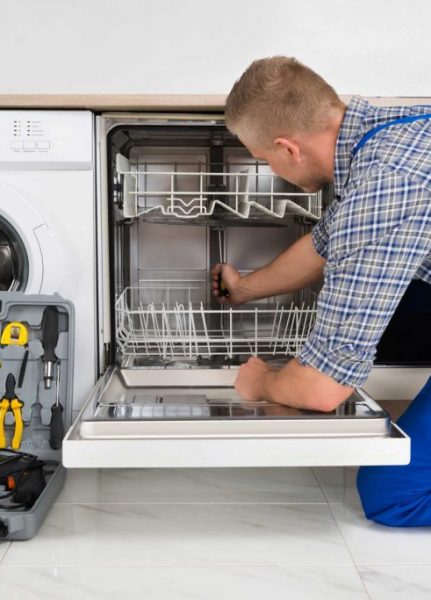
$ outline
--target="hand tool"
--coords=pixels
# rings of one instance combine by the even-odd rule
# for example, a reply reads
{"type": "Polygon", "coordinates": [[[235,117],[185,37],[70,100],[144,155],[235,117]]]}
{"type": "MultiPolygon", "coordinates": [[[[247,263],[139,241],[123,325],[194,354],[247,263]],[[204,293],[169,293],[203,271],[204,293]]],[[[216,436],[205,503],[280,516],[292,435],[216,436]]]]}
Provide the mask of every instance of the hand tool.
{"type": "Polygon", "coordinates": [[[56,391],[56,402],[52,405],[51,410],[50,435],[50,445],[52,449],[60,449],[62,445],[62,441],[64,437],[64,427],[62,415],[63,411],[63,407],[59,400],[60,371],[60,361],[57,364],[56,391]]]}
{"type": "Polygon", "coordinates": [[[31,443],[33,449],[41,448],[46,444],[47,434],[47,426],[43,423],[41,418],[43,407],[40,401],[40,391],[43,384],[40,380],[40,377],[36,377],[37,381],[35,401],[31,404],[30,411],[29,430],[31,433],[31,443]]]}
{"type": "MultiPolygon", "coordinates": [[[[222,279],[222,276],[220,272],[218,275],[218,293],[219,297],[227,297],[229,296],[229,292],[224,283],[222,279]]],[[[220,263],[223,264],[226,262],[223,259],[223,252],[222,237],[222,233],[220,229],[218,232],[219,249],[219,253],[220,263]]]]}
{"type": "Polygon", "coordinates": [[[7,500],[9,504],[0,504],[0,508],[5,509],[17,509],[21,507],[30,508],[34,504],[46,485],[45,474],[48,474],[44,469],[46,462],[39,459],[36,455],[14,451],[8,449],[0,451],[0,485],[4,485],[6,492],[0,492],[0,500],[7,500]]]}
{"type": "Polygon", "coordinates": [[[57,308],[54,306],[47,306],[44,311],[42,322],[42,344],[44,351],[42,358],[43,365],[44,367],[43,374],[45,389],[51,389],[51,384],[54,377],[53,373],[54,369],[54,366],[58,359],[55,353],[55,348],[57,344],[59,335],[59,316],[57,308]]]}
{"type": "Polygon", "coordinates": [[[0,447],[6,447],[5,422],[6,415],[9,410],[13,413],[15,421],[15,428],[11,443],[11,447],[16,450],[20,447],[23,433],[23,429],[22,408],[25,404],[20,400],[18,399],[15,393],[15,386],[16,382],[13,374],[9,373],[6,379],[6,388],[5,393],[0,402],[0,447]]]}
{"type": "Polygon", "coordinates": [[[28,359],[29,351],[28,345],[29,335],[28,329],[24,323],[14,321],[7,324],[2,333],[0,340],[0,345],[16,345],[25,347],[25,351],[21,365],[18,380],[18,388],[22,387],[28,359]]]}

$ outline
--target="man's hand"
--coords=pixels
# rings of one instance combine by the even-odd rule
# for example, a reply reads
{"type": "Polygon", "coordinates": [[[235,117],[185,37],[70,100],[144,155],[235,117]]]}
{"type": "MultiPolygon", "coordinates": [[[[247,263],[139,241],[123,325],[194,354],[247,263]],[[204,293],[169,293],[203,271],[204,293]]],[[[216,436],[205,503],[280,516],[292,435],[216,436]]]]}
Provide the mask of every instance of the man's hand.
{"type": "Polygon", "coordinates": [[[239,272],[232,266],[228,264],[217,263],[213,268],[211,272],[212,280],[212,293],[217,299],[220,304],[241,304],[244,300],[241,295],[240,284],[242,278],[239,272]],[[228,296],[222,296],[219,292],[219,277],[220,273],[224,285],[228,292],[228,296]]]}
{"type": "Polygon", "coordinates": [[[217,299],[220,304],[239,304],[295,291],[306,287],[322,278],[326,260],[319,255],[314,248],[311,234],[306,234],[271,262],[264,266],[246,275],[242,276],[232,265],[219,263],[214,266],[211,272],[212,280],[212,293],[217,299]],[[221,274],[223,282],[229,293],[228,297],[220,295],[218,291],[219,281],[219,274],[221,274]]]}
{"type": "Polygon", "coordinates": [[[265,395],[265,389],[266,379],[270,374],[271,372],[275,372],[266,362],[256,357],[251,357],[247,362],[240,367],[234,386],[236,390],[245,400],[252,401],[257,401],[266,400],[265,395]]]}

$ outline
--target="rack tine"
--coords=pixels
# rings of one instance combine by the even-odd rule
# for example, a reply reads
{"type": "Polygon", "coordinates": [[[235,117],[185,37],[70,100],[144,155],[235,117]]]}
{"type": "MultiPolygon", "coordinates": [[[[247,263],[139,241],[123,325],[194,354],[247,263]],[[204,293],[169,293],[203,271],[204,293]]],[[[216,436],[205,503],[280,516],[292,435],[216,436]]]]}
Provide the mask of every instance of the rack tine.
{"type": "Polygon", "coordinates": [[[281,342],[280,337],[280,330],[282,323],[284,310],[284,306],[282,306],[280,310],[277,303],[276,312],[274,316],[274,326],[275,324],[276,318],[278,321],[278,326],[277,324],[276,334],[273,338],[274,346],[273,351],[273,355],[277,354],[276,353],[276,350],[279,342],[281,342]],[[277,318],[277,312],[279,313],[277,318]]]}
{"type": "Polygon", "coordinates": [[[141,339],[147,354],[148,354],[148,341],[147,343],[148,335],[148,310],[144,308],[142,302],[140,302],[139,305],[138,319],[139,319],[141,333],[140,336],[141,339]]]}
{"type": "Polygon", "coordinates": [[[202,321],[203,328],[204,332],[204,336],[207,348],[208,356],[211,356],[211,341],[209,336],[205,318],[205,312],[204,307],[202,301],[200,304],[200,309],[202,321]]]}

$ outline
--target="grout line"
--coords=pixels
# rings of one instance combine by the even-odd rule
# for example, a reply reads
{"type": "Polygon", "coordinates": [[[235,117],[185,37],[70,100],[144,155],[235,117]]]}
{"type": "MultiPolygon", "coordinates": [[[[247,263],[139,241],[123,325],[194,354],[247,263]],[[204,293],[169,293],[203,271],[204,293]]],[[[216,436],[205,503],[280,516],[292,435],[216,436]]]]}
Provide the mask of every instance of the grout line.
{"type": "Polygon", "coordinates": [[[13,542],[9,541],[11,542],[8,542],[8,546],[5,551],[1,559],[0,560],[0,566],[2,566],[2,564],[5,558],[8,553],[13,542]]]}
{"type": "MultiPolygon", "coordinates": [[[[332,509],[331,504],[338,504],[336,503],[329,503],[328,501],[328,506],[329,510],[338,530],[346,548],[352,560],[353,566],[361,582],[361,584],[368,598],[372,600],[365,583],[358,569],[358,565],[356,563],[353,555],[349,545],[340,526],[332,509]]],[[[345,473],[343,470],[343,477],[345,477],[345,473]]]]}
{"type": "Polygon", "coordinates": [[[84,564],[26,564],[0,565],[0,569],[56,569],[60,568],[69,569],[85,569],[108,568],[142,568],[149,569],[154,568],[201,569],[230,568],[234,569],[263,568],[274,568],[278,569],[299,568],[311,568],[315,567],[332,569],[341,567],[342,568],[354,566],[350,562],[324,563],[315,562],[311,563],[294,562],[290,563],[265,563],[259,562],[237,563],[183,563],[144,563],[128,564],[108,563],[84,564]]]}
{"type": "Polygon", "coordinates": [[[311,468],[313,475],[318,485],[327,504],[329,505],[330,502],[322,485],[320,482],[319,478],[317,476],[314,468],[311,468]]]}
{"type": "Polygon", "coordinates": [[[215,502],[199,501],[195,502],[187,501],[175,501],[171,502],[153,501],[129,502],[117,502],[97,501],[75,500],[77,501],[63,502],[56,502],[52,505],[60,506],[83,505],[99,505],[126,506],[130,505],[155,506],[182,506],[186,505],[195,506],[267,506],[328,506],[329,502],[305,502],[300,500],[288,502],[274,502],[268,501],[254,502],[236,501],[232,502],[226,501],[215,502]]]}
{"type": "Polygon", "coordinates": [[[359,562],[354,564],[358,565],[356,566],[371,568],[381,566],[394,566],[398,567],[409,566],[431,566],[431,562],[385,562],[367,563],[363,563],[359,562]]]}
{"type": "MultiPolygon", "coordinates": [[[[294,563],[260,563],[222,563],[204,564],[200,563],[180,564],[168,563],[138,564],[132,565],[128,564],[108,563],[88,564],[84,565],[78,564],[43,564],[37,565],[33,564],[11,565],[6,565],[0,564],[0,569],[20,569],[24,568],[33,569],[55,569],[59,568],[72,569],[115,568],[129,568],[133,569],[140,568],[144,568],[148,569],[155,568],[177,568],[181,569],[194,568],[206,569],[211,568],[228,568],[237,569],[254,567],[269,568],[276,568],[317,567],[327,568],[346,567],[353,567],[357,566],[347,562],[327,563],[304,563],[300,562],[294,563]]],[[[360,564],[356,565],[372,569],[375,567],[387,566],[392,567],[417,566],[422,567],[431,567],[431,563],[377,563],[364,565],[360,564]]]]}

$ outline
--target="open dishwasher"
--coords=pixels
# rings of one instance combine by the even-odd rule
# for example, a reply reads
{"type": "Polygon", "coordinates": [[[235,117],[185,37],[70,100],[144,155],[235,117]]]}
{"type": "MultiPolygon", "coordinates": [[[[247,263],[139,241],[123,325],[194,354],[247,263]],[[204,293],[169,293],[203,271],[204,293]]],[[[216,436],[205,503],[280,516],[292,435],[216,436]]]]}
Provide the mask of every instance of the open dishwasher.
{"type": "Polygon", "coordinates": [[[318,287],[238,306],[219,306],[210,291],[210,269],[217,262],[229,262],[245,273],[262,266],[307,232],[320,217],[331,192],[309,194],[274,176],[267,165],[255,159],[227,130],[220,115],[109,115],[100,116],[96,124],[99,147],[98,250],[99,258],[98,303],[101,376],[63,443],[63,461],[66,467],[186,467],[405,464],[410,460],[410,441],[373,399],[359,389],[332,413],[304,411],[265,402],[251,403],[239,398],[233,387],[238,366],[253,354],[280,366],[297,353],[314,325],[318,287]]]}

